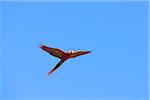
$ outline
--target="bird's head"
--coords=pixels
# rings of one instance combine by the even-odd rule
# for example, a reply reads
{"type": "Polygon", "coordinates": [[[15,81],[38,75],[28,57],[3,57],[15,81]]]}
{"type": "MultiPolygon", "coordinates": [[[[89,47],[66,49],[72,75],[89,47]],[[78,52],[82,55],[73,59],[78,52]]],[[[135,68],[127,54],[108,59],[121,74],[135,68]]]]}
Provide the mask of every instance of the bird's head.
{"type": "Polygon", "coordinates": [[[74,50],[69,50],[69,54],[70,54],[74,53],[74,50]]]}

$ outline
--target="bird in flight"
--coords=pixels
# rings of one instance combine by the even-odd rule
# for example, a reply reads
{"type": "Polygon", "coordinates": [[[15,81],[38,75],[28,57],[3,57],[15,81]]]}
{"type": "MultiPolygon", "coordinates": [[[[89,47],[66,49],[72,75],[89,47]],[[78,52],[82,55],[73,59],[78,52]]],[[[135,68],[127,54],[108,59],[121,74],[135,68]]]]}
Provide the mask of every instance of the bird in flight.
{"type": "Polygon", "coordinates": [[[90,51],[78,51],[74,52],[73,50],[69,50],[68,52],[65,52],[57,48],[53,48],[45,46],[46,45],[42,45],[39,47],[51,55],[60,59],[60,60],[56,66],[50,71],[48,72],[48,76],[49,75],[54,72],[57,68],[59,68],[61,64],[62,64],[67,60],[71,58],[73,58],[83,55],[90,53],[92,52],[90,51]]]}

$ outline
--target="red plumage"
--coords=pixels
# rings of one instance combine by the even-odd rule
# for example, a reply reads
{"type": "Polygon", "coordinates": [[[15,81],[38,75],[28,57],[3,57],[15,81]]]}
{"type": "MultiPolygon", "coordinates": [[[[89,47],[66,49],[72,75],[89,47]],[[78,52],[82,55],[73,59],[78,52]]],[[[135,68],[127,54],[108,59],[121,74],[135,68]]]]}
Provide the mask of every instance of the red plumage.
{"type": "Polygon", "coordinates": [[[42,49],[51,55],[60,59],[61,59],[60,62],[47,74],[49,75],[54,72],[57,68],[59,68],[62,63],[63,65],[63,61],[64,62],[70,58],[74,58],[82,55],[84,55],[92,52],[90,51],[83,51],[69,52],[65,52],[57,48],[53,48],[45,46],[46,45],[41,45],[41,49],[42,49]]]}

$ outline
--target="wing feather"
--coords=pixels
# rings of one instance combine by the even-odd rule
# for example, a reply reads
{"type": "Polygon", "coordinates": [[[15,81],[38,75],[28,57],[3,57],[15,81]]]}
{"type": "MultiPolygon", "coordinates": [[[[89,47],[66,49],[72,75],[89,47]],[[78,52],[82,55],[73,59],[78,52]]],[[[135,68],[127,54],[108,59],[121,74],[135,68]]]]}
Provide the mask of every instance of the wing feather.
{"type": "Polygon", "coordinates": [[[61,50],[57,48],[54,48],[48,47],[44,45],[42,45],[41,48],[42,49],[47,52],[53,56],[61,59],[66,53],[61,50]]]}
{"type": "Polygon", "coordinates": [[[76,58],[74,57],[80,56],[86,54],[91,53],[91,51],[77,51],[71,54],[71,58],[76,58]]]}

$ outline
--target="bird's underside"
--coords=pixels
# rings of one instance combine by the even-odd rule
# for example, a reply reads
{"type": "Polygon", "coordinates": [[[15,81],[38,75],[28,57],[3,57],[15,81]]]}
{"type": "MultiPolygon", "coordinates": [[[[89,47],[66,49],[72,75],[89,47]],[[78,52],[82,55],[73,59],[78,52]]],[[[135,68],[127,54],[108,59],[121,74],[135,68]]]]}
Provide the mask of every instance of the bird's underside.
{"type": "Polygon", "coordinates": [[[90,51],[79,51],[73,52],[72,50],[68,52],[65,52],[57,48],[54,48],[48,47],[44,45],[42,45],[41,48],[42,49],[51,55],[60,59],[60,61],[58,63],[48,74],[49,75],[55,71],[56,69],[60,67],[61,64],[62,66],[63,62],[64,62],[70,58],[74,58],[82,55],[84,55],[92,52],[90,51]]]}

